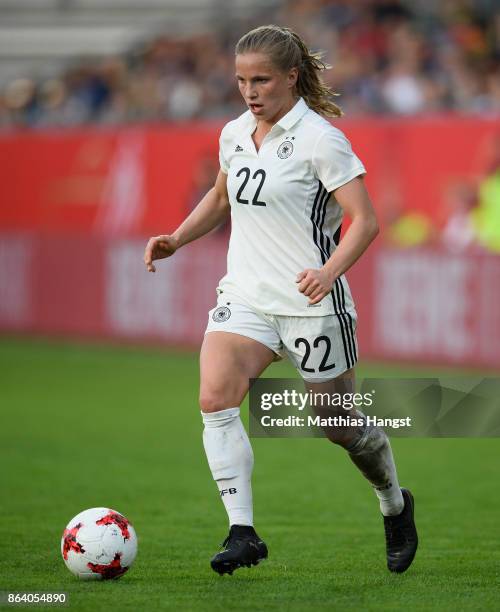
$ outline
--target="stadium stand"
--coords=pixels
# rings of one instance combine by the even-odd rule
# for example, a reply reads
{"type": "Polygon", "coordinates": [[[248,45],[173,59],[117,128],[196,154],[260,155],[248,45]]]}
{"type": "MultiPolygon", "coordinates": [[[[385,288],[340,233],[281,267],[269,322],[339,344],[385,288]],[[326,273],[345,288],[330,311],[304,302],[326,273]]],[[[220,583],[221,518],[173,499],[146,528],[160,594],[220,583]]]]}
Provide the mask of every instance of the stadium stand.
{"type": "Polygon", "coordinates": [[[139,4],[130,0],[26,0],[21,3],[10,0],[0,0],[2,23],[0,27],[0,127],[24,126],[35,127],[75,125],[90,122],[113,124],[129,121],[174,120],[226,117],[241,107],[235,90],[232,59],[234,42],[248,28],[271,21],[294,28],[323,51],[333,70],[326,73],[326,81],[342,94],[340,103],[348,115],[377,113],[407,116],[448,111],[495,116],[500,111],[500,12],[496,3],[490,0],[441,2],[392,0],[369,0],[353,2],[342,0],[238,1],[220,0],[146,0],[139,4]]]}

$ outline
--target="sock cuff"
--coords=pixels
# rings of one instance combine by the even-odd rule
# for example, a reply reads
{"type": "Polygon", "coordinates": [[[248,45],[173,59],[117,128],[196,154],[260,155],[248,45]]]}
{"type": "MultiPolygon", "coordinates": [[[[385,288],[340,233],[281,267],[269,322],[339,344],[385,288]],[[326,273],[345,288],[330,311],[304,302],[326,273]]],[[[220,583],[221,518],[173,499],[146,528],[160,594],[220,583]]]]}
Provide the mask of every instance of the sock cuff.
{"type": "Polygon", "coordinates": [[[215,412],[206,413],[202,412],[201,413],[203,421],[206,426],[218,426],[230,421],[240,416],[240,407],[234,407],[215,412]]]}

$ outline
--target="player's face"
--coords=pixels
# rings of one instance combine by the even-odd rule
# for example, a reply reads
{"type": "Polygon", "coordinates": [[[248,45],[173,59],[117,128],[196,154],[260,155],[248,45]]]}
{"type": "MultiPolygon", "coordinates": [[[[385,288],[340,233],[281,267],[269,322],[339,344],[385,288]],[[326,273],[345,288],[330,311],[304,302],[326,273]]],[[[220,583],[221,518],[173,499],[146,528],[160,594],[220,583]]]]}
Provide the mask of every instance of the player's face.
{"type": "Polygon", "coordinates": [[[295,104],[294,91],[298,73],[297,68],[292,68],[288,73],[284,73],[274,66],[269,57],[263,53],[247,53],[236,55],[236,75],[240,91],[248,107],[257,120],[274,123],[287,113],[295,104]]]}

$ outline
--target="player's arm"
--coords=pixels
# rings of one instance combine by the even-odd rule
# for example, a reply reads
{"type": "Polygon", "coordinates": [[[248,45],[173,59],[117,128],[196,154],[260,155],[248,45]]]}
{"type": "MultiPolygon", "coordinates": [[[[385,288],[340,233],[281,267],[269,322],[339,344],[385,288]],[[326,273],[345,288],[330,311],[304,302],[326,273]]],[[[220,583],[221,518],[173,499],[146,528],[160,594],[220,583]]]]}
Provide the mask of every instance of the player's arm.
{"type": "Polygon", "coordinates": [[[308,297],[311,304],[319,303],[331,290],[336,279],[349,269],[365,251],[377,235],[379,231],[377,219],[362,177],[359,176],[334,191],[336,200],[345,212],[351,219],[351,223],[343,238],[331,256],[320,270],[303,270],[297,277],[299,291],[308,297]]]}
{"type": "Polygon", "coordinates": [[[150,238],[145,249],[144,262],[149,272],[155,272],[153,261],[173,255],[178,248],[203,236],[222,223],[228,216],[230,212],[230,206],[227,191],[227,175],[220,170],[213,188],[209,190],[196,207],[172,235],[162,235],[150,238]]]}

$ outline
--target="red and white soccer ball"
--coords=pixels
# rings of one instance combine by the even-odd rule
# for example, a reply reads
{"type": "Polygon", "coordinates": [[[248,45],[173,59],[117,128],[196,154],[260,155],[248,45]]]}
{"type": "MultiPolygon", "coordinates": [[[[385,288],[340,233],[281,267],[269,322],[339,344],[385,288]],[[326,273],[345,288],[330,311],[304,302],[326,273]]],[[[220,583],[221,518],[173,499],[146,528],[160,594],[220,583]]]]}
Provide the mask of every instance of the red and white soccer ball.
{"type": "Polygon", "coordinates": [[[68,523],[61,540],[61,551],[65,564],[72,573],[82,580],[103,579],[116,579],[126,573],[133,563],[137,553],[137,537],[134,529],[128,520],[121,514],[109,508],[93,508],[84,511],[77,515],[68,523]]]}

